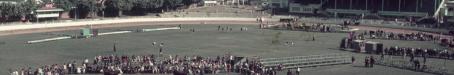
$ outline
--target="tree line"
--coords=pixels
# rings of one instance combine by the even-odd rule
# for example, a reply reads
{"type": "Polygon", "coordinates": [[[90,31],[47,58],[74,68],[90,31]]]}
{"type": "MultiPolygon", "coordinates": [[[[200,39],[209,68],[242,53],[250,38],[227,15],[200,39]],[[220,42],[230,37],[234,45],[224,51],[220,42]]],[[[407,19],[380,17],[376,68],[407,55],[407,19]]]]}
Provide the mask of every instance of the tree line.
{"type": "Polygon", "coordinates": [[[187,7],[193,4],[200,3],[202,0],[53,0],[53,2],[50,0],[41,0],[43,3],[38,4],[32,0],[27,0],[23,2],[13,3],[0,3],[0,18],[19,18],[26,17],[29,15],[37,14],[32,12],[49,3],[53,3],[55,7],[63,9],[66,12],[70,12],[70,14],[77,14],[77,16],[71,15],[69,16],[74,17],[85,18],[88,16],[100,16],[115,17],[122,16],[125,12],[129,15],[145,15],[151,12],[159,12],[175,10],[182,7],[187,7]]]}

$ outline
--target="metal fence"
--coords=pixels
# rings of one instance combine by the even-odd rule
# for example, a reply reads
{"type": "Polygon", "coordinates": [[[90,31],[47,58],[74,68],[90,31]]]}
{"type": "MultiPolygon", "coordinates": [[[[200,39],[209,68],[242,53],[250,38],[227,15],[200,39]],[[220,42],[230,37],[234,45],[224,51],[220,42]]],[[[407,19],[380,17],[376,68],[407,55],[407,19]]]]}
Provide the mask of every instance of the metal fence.
{"type": "Polygon", "coordinates": [[[379,65],[391,67],[403,69],[418,71],[428,73],[440,75],[453,75],[453,74],[448,72],[447,66],[445,66],[446,62],[434,62],[426,63],[424,68],[423,65],[425,64],[421,63],[421,67],[419,67],[417,68],[414,63],[403,57],[399,56],[387,56],[379,60],[376,64],[379,65]]]}
{"type": "Polygon", "coordinates": [[[324,66],[329,65],[345,64],[350,63],[349,59],[351,56],[347,54],[327,54],[323,55],[318,55],[300,56],[289,57],[275,58],[268,58],[260,59],[261,63],[265,66],[268,67],[272,67],[281,66],[285,69],[291,68],[308,67],[324,66]]]}

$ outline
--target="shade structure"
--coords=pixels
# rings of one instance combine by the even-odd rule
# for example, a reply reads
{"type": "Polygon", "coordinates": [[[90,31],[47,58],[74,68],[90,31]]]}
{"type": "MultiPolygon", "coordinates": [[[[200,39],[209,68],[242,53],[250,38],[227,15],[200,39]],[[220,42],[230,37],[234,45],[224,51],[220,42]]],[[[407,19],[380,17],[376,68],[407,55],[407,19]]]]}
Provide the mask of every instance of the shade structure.
{"type": "Polygon", "coordinates": [[[368,53],[378,53],[382,52],[383,48],[383,44],[378,42],[377,42],[367,41],[369,42],[365,42],[365,52],[368,53]]]}
{"type": "Polygon", "coordinates": [[[354,40],[352,44],[352,49],[356,51],[354,52],[364,52],[366,51],[362,48],[363,46],[364,40],[354,40]]]}

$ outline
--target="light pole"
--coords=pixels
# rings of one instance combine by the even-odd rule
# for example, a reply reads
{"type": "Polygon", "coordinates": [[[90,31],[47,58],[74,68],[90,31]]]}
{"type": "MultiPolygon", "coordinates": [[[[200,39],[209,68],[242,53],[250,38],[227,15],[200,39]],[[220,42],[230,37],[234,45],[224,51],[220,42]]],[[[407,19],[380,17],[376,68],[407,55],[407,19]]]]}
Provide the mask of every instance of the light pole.
{"type": "Polygon", "coordinates": [[[444,61],[442,69],[442,73],[443,71],[442,75],[446,75],[447,71],[446,66],[447,59],[449,58],[449,54],[447,50],[445,50],[445,52],[448,56],[446,59],[444,56],[444,61]]]}
{"type": "Polygon", "coordinates": [[[77,8],[78,7],[74,6],[70,8],[74,9],[74,20],[77,20],[77,8]]]}

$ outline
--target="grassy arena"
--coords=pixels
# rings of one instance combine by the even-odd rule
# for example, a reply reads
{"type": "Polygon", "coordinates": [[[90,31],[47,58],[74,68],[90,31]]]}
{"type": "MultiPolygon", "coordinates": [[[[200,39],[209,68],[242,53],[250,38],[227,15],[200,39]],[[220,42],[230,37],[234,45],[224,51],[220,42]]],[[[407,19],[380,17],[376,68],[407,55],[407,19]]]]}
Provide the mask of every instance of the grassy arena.
{"type": "MultiPolygon", "coordinates": [[[[164,53],[173,55],[177,54],[181,56],[185,55],[190,56],[196,55],[207,56],[212,56],[223,55],[228,52],[234,55],[251,57],[256,56],[265,58],[270,57],[302,56],[307,55],[335,53],[350,53],[358,58],[359,63],[365,54],[360,54],[343,51],[337,49],[341,38],[348,35],[345,33],[323,33],[279,30],[258,29],[256,25],[227,25],[234,29],[231,31],[217,31],[217,25],[183,25],[183,29],[179,30],[171,30],[147,32],[111,35],[108,35],[84,39],[73,39],[31,44],[24,44],[27,41],[55,37],[59,34],[74,35],[79,34],[79,30],[64,31],[56,32],[1,36],[0,42],[6,42],[0,46],[0,74],[7,74],[10,68],[15,69],[19,67],[32,67],[32,69],[39,65],[61,64],[74,61],[81,62],[85,59],[93,59],[94,56],[101,55],[141,55],[158,54],[158,48],[151,45],[152,42],[163,42],[165,45],[164,53]],[[279,37],[280,44],[272,44],[271,41],[275,37],[277,32],[283,32],[279,37]],[[295,42],[295,46],[286,46],[282,44],[288,41],[295,42]],[[117,42],[117,52],[112,51],[113,42],[117,42]],[[240,31],[240,27],[248,27],[249,31],[240,31]],[[312,35],[316,35],[316,41],[311,41],[312,35]],[[195,32],[190,32],[191,27],[197,30],[195,32]]],[[[331,75],[335,74],[344,75],[364,75],[368,74],[383,75],[431,75],[425,73],[380,66],[372,68],[368,68],[356,67],[363,64],[354,64],[357,66],[345,65],[330,66],[313,68],[307,68],[303,69],[302,74],[315,75],[331,75]]],[[[374,40],[384,43],[385,47],[392,46],[431,48],[442,48],[431,41],[408,41],[374,40]]],[[[173,27],[177,25],[166,25],[164,26],[146,26],[119,28],[112,28],[100,29],[100,32],[106,32],[122,30],[131,30],[147,28],[156,28],[173,27]]],[[[454,61],[449,61],[449,63],[453,63],[454,61]]],[[[430,59],[437,61],[437,59],[430,59]]]]}

